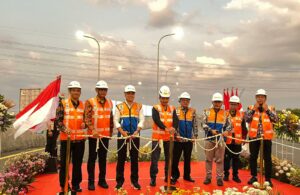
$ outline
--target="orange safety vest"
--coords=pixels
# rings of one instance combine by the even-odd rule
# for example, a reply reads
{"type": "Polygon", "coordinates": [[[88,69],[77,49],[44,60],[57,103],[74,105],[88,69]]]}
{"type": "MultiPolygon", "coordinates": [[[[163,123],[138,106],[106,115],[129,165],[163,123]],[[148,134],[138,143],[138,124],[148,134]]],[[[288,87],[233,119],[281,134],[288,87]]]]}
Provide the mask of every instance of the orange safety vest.
{"type": "MultiPolygon", "coordinates": [[[[254,114],[253,117],[252,121],[249,124],[249,134],[248,134],[250,138],[257,138],[257,136],[259,121],[260,117],[262,118],[262,122],[263,134],[264,134],[263,138],[266,140],[272,140],[274,132],[273,129],[273,125],[269,117],[266,112],[267,111],[263,111],[261,114],[257,109],[254,114]]],[[[252,105],[247,108],[251,110],[255,107],[252,105]]],[[[273,111],[274,109],[273,107],[269,107],[269,109],[273,111]]]]}
{"type": "MultiPolygon", "coordinates": [[[[80,140],[84,139],[84,137],[79,135],[84,135],[85,133],[81,126],[84,122],[83,123],[84,107],[84,103],[81,101],[79,101],[79,105],[75,110],[75,108],[72,103],[70,98],[68,99],[62,100],[62,102],[64,109],[64,118],[63,123],[65,127],[71,131],[70,135],[70,139],[73,140],[80,140]]],[[[68,135],[66,133],[62,132],[60,134],[60,140],[67,140],[68,135]]]]}
{"type": "MultiPolygon", "coordinates": [[[[166,108],[168,109],[166,111],[161,104],[160,104],[152,106],[159,112],[160,118],[160,119],[162,122],[166,127],[167,128],[171,128],[173,125],[173,113],[175,109],[175,107],[170,105],[166,108]]],[[[152,132],[152,139],[156,140],[160,140],[161,139],[165,141],[171,140],[170,139],[170,133],[162,129],[160,129],[153,121],[152,132]]]]}
{"type": "MultiPolygon", "coordinates": [[[[235,117],[231,117],[230,113],[229,116],[231,120],[232,126],[233,127],[231,132],[229,132],[228,136],[233,136],[233,132],[234,134],[234,138],[241,139],[242,139],[242,121],[244,116],[243,112],[237,111],[235,117]]],[[[226,144],[231,144],[232,142],[232,138],[228,137],[226,139],[226,144]]],[[[239,140],[235,140],[236,145],[237,144],[241,144],[243,142],[239,140]]]]}
{"type": "MultiPolygon", "coordinates": [[[[92,107],[93,107],[92,114],[92,123],[99,136],[111,136],[110,129],[112,128],[110,127],[111,121],[111,113],[113,106],[113,104],[111,100],[110,99],[106,99],[104,106],[101,105],[98,100],[97,97],[93,97],[95,98],[91,98],[88,100],[92,107]]],[[[88,134],[90,135],[94,134],[92,132],[92,130],[88,130],[88,134]]]]}

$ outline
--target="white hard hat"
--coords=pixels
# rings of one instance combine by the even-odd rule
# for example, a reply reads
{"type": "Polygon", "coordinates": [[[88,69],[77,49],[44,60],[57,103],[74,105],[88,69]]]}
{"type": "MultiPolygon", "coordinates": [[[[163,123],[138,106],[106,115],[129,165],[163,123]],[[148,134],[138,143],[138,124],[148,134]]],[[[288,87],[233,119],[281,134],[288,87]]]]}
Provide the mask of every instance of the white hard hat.
{"type": "Polygon", "coordinates": [[[229,102],[232,103],[240,103],[240,98],[237,96],[231,96],[229,102]]]}
{"type": "Polygon", "coordinates": [[[258,89],[256,93],[256,95],[263,95],[267,96],[267,94],[265,90],[263,89],[258,89]]]}
{"type": "Polygon", "coordinates": [[[71,81],[68,86],[69,90],[71,88],[80,88],[81,90],[81,86],[79,82],[77,81],[71,81]]]}
{"type": "Polygon", "coordinates": [[[101,81],[98,81],[95,88],[102,89],[108,89],[108,85],[107,84],[104,80],[99,80],[101,81]]]}
{"type": "Polygon", "coordinates": [[[162,97],[170,97],[171,95],[170,88],[167,86],[163,86],[160,88],[159,95],[162,97]]]}
{"type": "Polygon", "coordinates": [[[183,98],[187,99],[191,99],[191,97],[189,93],[185,92],[183,92],[178,98],[179,100],[183,98]]]}
{"type": "Polygon", "coordinates": [[[132,85],[127,85],[124,90],[125,94],[127,92],[136,92],[136,90],[134,86],[132,85]]]}
{"type": "Polygon", "coordinates": [[[223,101],[223,95],[222,94],[217,92],[218,93],[214,93],[212,97],[212,101],[223,101]]]}

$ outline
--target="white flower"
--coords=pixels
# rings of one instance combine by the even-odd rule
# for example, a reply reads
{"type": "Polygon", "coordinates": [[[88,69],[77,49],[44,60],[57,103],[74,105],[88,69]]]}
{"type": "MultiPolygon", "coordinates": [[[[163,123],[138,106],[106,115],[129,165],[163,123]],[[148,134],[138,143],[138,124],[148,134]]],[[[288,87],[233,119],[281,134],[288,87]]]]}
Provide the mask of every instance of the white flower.
{"type": "Polygon", "coordinates": [[[283,170],[279,170],[279,174],[283,174],[285,172],[283,170]]]}
{"type": "Polygon", "coordinates": [[[291,111],[287,111],[287,114],[291,114],[291,111]]]}
{"type": "Polygon", "coordinates": [[[264,182],[264,187],[270,186],[270,183],[267,181],[264,182]]]}
{"type": "Polygon", "coordinates": [[[283,167],[284,172],[285,171],[288,171],[288,167],[283,167]]]}
{"type": "Polygon", "coordinates": [[[278,178],[279,174],[280,173],[275,173],[275,177],[276,175],[278,178]]]}
{"type": "Polygon", "coordinates": [[[296,169],[292,167],[290,170],[291,172],[295,172],[296,170],[296,169]]]}
{"type": "Polygon", "coordinates": [[[287,164],[287,167],[290,168],[293,166],[291,164],[287,164]]]}
{"type": "Polygon", "coordinates": [[[280,170],[282,168],[279,166],[274,167],[278,170],[280,170]]]}
{"type": "Polygon", "coordinates": [[[248,186],[244,186],[242,189],[243,191],[247,191],[249,187],[248,186]]]}
{"type": "Polygon", "coordinates": [[[283,108],[282,113],[286,113],[286,110],[284,109],[283,108]]]}
{"type": "Polygon", "coordinates": [[[253,186],[257,188],[261,186],[260,185],[258,182],[254,182],[253,185],[253,186]]]}
{"type": "Polygon", "coordinates": [[[286,176],[289,177],[292,175],[290,173],[286,173],[286,176]]]}
{"type": "Polygon", "coordinates": [[[266,188],[267,191],[271,191],[272,189],[272,187],[268,186],[266,188]]]}

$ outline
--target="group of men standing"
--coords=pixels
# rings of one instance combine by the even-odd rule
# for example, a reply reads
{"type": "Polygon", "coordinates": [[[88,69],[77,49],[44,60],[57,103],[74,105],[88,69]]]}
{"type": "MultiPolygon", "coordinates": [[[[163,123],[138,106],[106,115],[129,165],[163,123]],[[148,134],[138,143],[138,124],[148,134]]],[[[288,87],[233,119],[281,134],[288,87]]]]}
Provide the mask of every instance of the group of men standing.
{"type": "MultiPolygon", "coordinates": [[[[67,138],[71,139],[72,172],[71,191],[82,192],[80,185],[82,180],[82,164],[85,147],[85,143],[87,136],[89,149],[87,166],[88,176],[88,190],[95,190],[95,163],[98,156],[99,172],[98,185],[103,188],[109,187],[106,181],[106,161],[110,138],[115,127],[118,131],[118,137],[125,139],[117,139],[118,152],[116,172],[116,189],[122,188],[124,181],[124,167],[127,155],[127,144],[133,145],[136,147],[128,147],[131,165],[131,173],[130,180],[134,189],[140,190],[138,170],[138,158],[140,141],[139,136],[140,132],[144,127],[144,118],[142,104],[135,102],[136,88],[131,85],[127,85],[124,90],[125,100],[116,106],[115,112],[113,116],[113,105],[111,100],[107,98],[108,86],[106,82],[102,80],[97,83],[95,88],[96,96],[84,102],[80,100],[81,87],[79,82],[73,81],[68,85],[69,97],[60,101],[57,111],[56,121],[57,127],[60,132],[60,139],[61,145],[60,150],[61,166],[59,174],[60,185],[63,192],[65,185],[67,138]]],[[[207,138],[205,142],[206,168],[206,176],[204,184],[211,184],[213,159],[217,167],[217,184],[222,187],[223,181],[228,181],[230,165],[232,164],[234,181],[241,182],[238,176],[239,156],[230,151],[240,152],[243,140],[248,135],[250,139],[263,138],[264,142],[265,177],[267,181],[271,182],[271,142],[273,131],[273,124],[277,119],[274,109],[266,105],[267,94],[264,89],[257,90],[256,98],[257,104],[249,107],[245,114],[238,109],[240,101],[238,97],[234,96],[230,98],[230,108],[229,113],[222,108],[223,96],[219,93],[215,93],[212,98],[212,107],[204,111],[202,119],[202,125],[207,138]],[[246,123],[249,123],[249,134],[246,123]],[[225,148],[225,143],[231,151],[225,148]],[[225,142],[219,142],[224,138],[225,142]]],[[[196,182],[191,176],[191,159],[193,144],[198,135],[198,123],[195,109],[190,107],[191,96],[186,91],[179,96],[179,106],[175,107],[169,104],[171,92],[168,86],[161,86],[159,93],[159,103],[153,106],[152,113],[153,124],[152,129],[152,147],[150,171],[150,186],[156,186],[156,178],[158,171],[158,163],[162,149],[164,150],[165,160],[165,181],[167,183],[168,169],[171,169],[171,183],[175,185],[180,176],[178,165],[182,152],[184,157],[184,170],[183,179],[189,182],[196,182]],[[170,136],[175,138],[173,154],[173,162],[172,167],[168,167],[169,163],[170,136]]],[[[248,183],[256,182],[258,149],[260,142],[250,142],[250,164],[252,177],[248,183]]]]}

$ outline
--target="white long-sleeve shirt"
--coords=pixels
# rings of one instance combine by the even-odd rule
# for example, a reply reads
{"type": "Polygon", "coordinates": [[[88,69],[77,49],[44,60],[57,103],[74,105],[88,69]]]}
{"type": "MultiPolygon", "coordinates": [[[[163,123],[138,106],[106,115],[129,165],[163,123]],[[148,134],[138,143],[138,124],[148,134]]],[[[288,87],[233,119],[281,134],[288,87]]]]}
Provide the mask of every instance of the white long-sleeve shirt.
{"type": "MultiPolygon", "coordinates": [[[[117,129],[121,127],[120,120],[120,113],[119,109],[116,109],[114,117],[114,124],[116,129],[117,127],[117,129]]],[[[138,127],[142,129],[144,128],[144,124],[145,118],[143,112],[143,106],[139,112],[139,120],[138,127]]],[[[132,103],[130,106],[126,100],[125,101],[125,102],[130,109],[132,105],[132,103]]]]}

